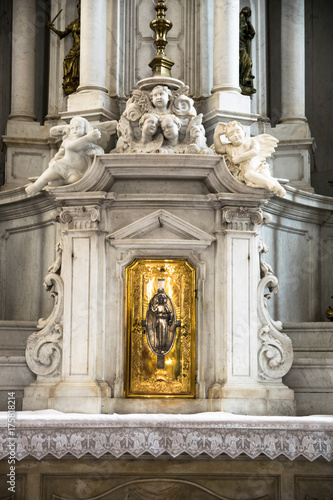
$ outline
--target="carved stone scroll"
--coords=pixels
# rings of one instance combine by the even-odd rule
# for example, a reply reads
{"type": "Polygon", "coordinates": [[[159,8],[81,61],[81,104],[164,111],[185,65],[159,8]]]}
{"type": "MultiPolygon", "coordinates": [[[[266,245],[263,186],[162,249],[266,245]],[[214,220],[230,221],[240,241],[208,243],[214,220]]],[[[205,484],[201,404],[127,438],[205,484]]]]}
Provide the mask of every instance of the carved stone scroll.
{"type": "Polygon", "coordinates": [[[274,321],[270,316],[267,307],[267,299],[270,298],[270,294],[264,294],[267,287],[272,293],[277,293],[278,287],[278,280],[273,274],[268,274],[259,281],[258,292],[258,316],[263,326],[259,330],[258,334],[259,346],[258,358],[259,370],[259,377],[266,381],[280,379],[290,370],[293,360],[293,354],[292,343],[289,337],[282,332],[282,323],[279,321],[274,321]]]}
{"type": "Polygon", "coordinates": [[[45,278],[44,284],[54,298],[55,301],[53,310],[47,319],[40,319],[37,325],[41,330],[33,333],[27,340],[26,359],[28,365],[32,372],[38,375],[45,376],[57,376],[62,357],[62,327],[61,323],[63,315],[63,282],[60,276],[54,273],[49,273],[45,278]]]}

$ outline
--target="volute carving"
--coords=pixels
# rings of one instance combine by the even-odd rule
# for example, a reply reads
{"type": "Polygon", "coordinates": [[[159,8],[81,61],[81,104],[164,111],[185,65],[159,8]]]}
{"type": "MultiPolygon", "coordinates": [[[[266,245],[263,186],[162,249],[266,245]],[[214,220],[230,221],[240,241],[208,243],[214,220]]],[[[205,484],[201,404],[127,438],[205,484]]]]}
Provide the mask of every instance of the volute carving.
{"type": "Polygon", "coordinates": [[[259,348],[258,354],[259,376],[261,379],[270,381],[280,379],[290,370],[293,360],[293,354],[292,343],[289,337],[282,332],[282,323],[279,321],[274,321],[270,316],[267,307],[267,300],[271,297],[270,293],[265,295],[265,289],[268,288],[270,292],[277,293],[278,287],[278,279],[272,274],[267,274],[260,280],[258,288],[258,315],[262,325],[258,332],[259,348]]]}
{"type": "Polygon", "coordinates": [[[41,330],[37,331],[30,335],[27,341],[26,356],[27,363],[32,372],[41,376],[57,376],[59,372],[59,368],[62,358],[62,327],[61,323],[63,315],[63,282],[61,277],[57,274],[53,272],[45,276],[44,284],[54,299],[54,307],[50,315],[47,319],[40,319],[37,325],[41,330]]]}

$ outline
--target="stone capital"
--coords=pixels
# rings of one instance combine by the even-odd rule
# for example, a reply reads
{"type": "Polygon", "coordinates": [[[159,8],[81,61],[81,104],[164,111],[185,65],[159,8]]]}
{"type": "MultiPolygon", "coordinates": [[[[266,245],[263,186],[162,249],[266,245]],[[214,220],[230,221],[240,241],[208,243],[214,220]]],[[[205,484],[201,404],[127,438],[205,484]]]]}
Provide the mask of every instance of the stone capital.
{"type": "Polygon", "coordinates": [[[264,218],[264,214],[260,208],[239,207],[227,206],[222,209],[222,221],[225,228],[230,230],[247,231],[253,231],[255,225],[259,225],[263,224],[264,218]]]}
{"type": "Polygon", "coordinates": [[[68,207],[59,207],[52,215],[53,219],[58,222],[65,226],[65,230],[85,230],[98,229],[99,224],[100,220],[100,206],[96,205],[89,205],[85,206],[79,205],[68,207]]]}

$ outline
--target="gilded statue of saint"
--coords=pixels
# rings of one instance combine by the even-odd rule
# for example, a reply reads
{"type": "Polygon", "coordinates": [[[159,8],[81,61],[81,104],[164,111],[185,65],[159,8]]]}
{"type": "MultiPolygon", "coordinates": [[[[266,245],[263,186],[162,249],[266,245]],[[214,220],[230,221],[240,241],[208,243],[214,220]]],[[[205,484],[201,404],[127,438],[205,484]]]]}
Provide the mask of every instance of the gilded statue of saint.
{"type": "Polygon", "coordinates": [[[47,26],[58,35],[61,39],[65,37],[70,33],[72,33],[73,39],[73,45],[72,47],[66,56],[63,63],[64,74],[63,79],[63,88],[66,95],[68,95],[76,91],[76,90],[79,85],[80,59],[80,1],[77,5],[78,13],[78,17],[71,23],[67,27],[64,31],[57,30],[54,26],[53,22],[48,22],[47,26]]]}
{"type": "Polygon", "coordinates": [[[240,13],[239,43],[239,77],[242,94],[246,95],[250,95],[256,92],[256,90],[253,86],[254,75],[252,73],[252,66],[253,64],[250,55],[251,42],[255,35],[255,31],[249,19],[251,15],[251,11],[250,7],[244,7],[240,13]]]}

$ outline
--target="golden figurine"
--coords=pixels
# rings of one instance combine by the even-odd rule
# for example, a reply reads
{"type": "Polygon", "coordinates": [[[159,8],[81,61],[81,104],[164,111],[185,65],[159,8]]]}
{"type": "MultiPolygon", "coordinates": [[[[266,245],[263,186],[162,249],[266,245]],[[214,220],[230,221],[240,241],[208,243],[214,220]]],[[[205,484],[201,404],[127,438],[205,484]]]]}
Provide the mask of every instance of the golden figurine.
{"type": "Polygon", "coordinates": [[[252,61],[250,55],[251,42],[255,35],[255,31],[249,19],[251,15],[251,11],[250,7],[244,7],[240,13],[239,42],[239,73],[240,85],[243,95],[250,95],[256,92],[253,86],[253,79],[255,78],[252,74],[252,61]]]}
{"type": "Polygon", "coordinates": [[[70,33],[72,33],[73,39],[73,45],[63,61],[63,65],[64,73],[62,86],[66,95],[73,94],[79,85],[80,63],[80,1],[77,5],[78,13],[78,17],[71,23],[67,27],[64,31],[57,30],[54,26],[54,22],[60,13],[51,21],[47,23],[48,28],[57,34],[61,39],[65,37],[70,33]]]}

